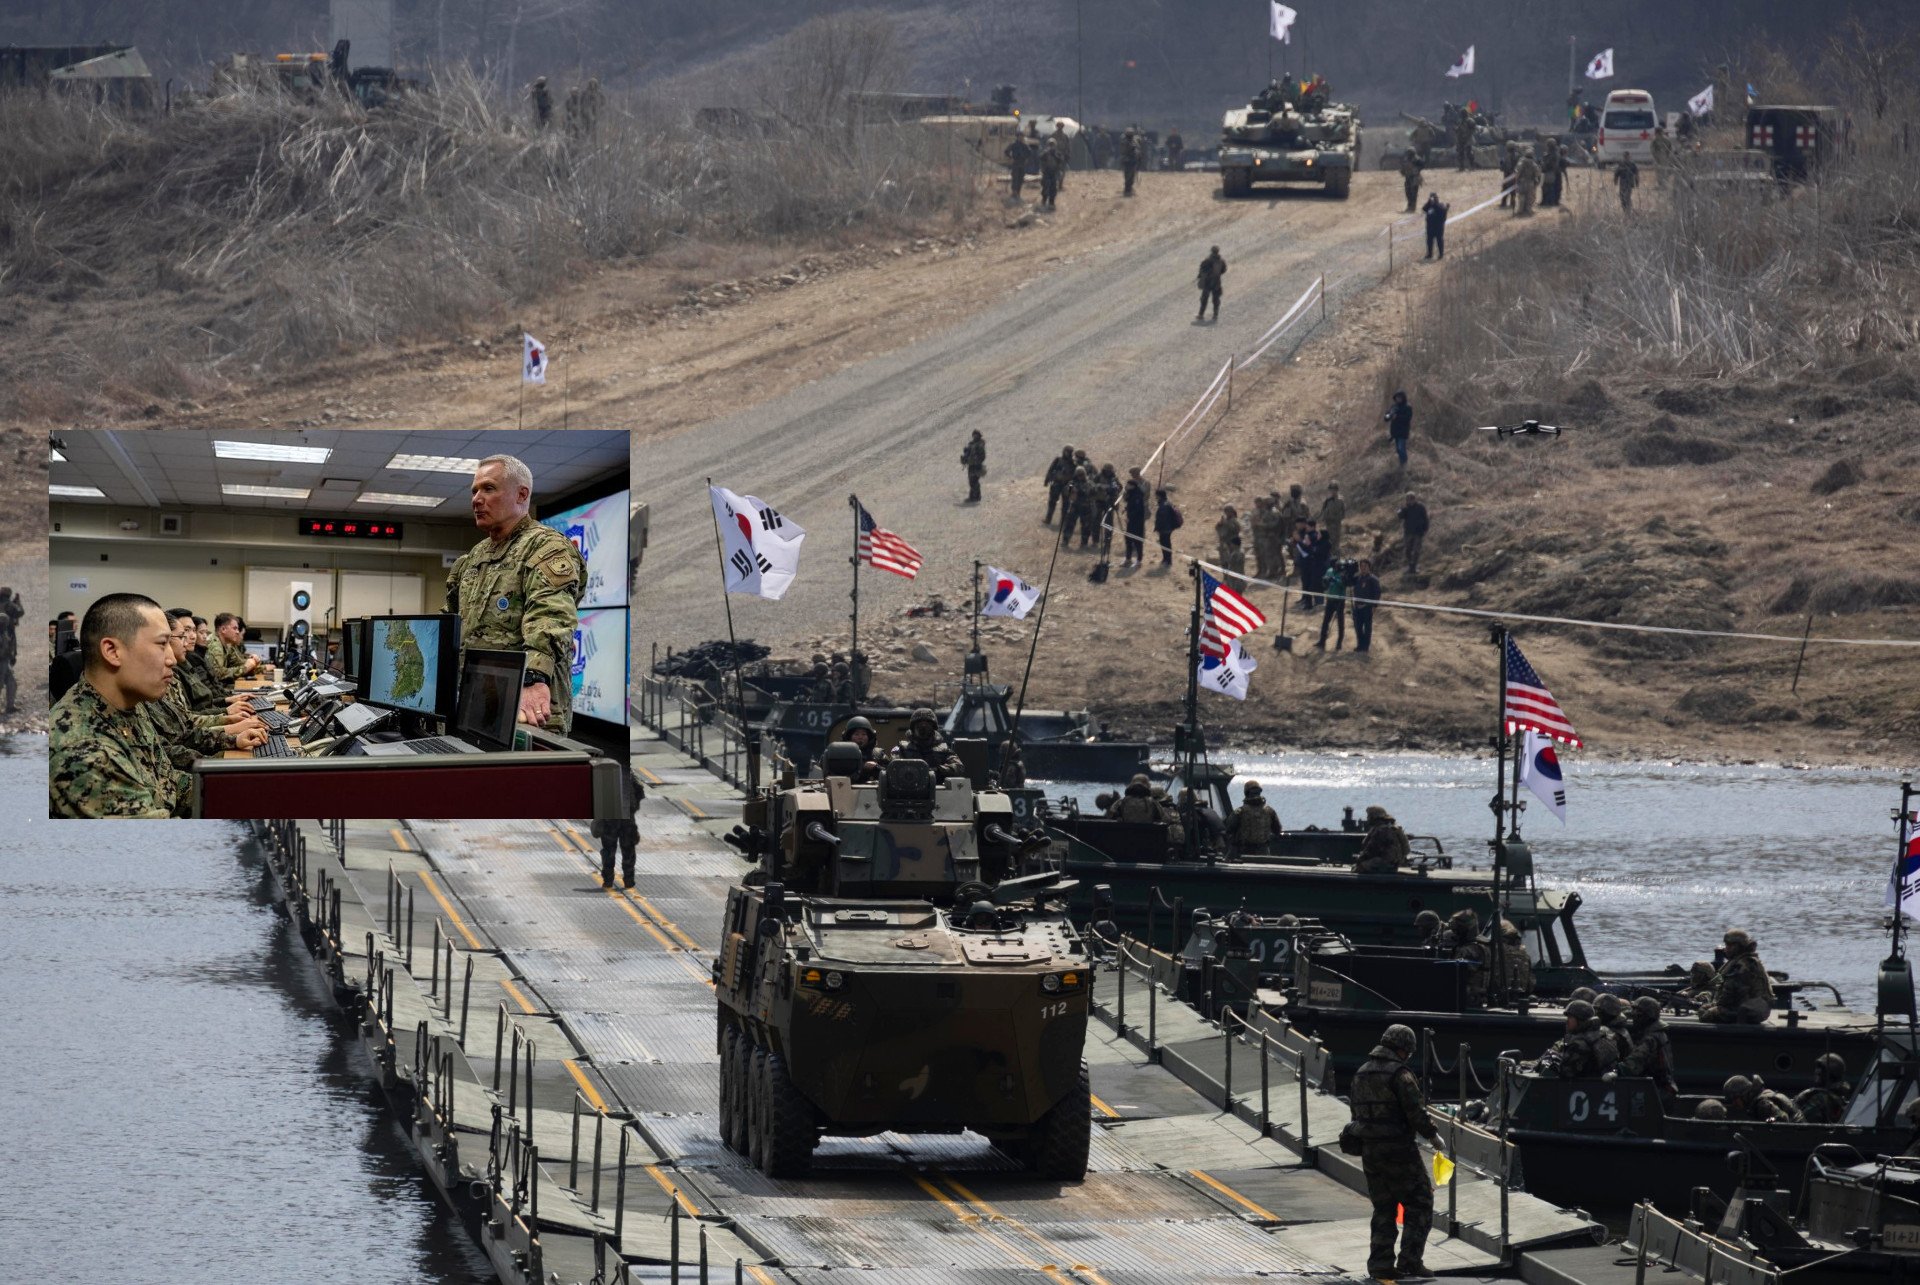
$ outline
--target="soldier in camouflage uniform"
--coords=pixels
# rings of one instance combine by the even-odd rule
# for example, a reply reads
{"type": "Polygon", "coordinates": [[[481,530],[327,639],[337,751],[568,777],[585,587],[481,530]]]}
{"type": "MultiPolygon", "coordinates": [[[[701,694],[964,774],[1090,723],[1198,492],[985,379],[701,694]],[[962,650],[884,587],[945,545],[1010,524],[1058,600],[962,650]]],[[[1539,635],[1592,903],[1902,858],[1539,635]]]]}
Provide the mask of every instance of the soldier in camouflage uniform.
{"type": "Polygon", "coordinates": [[[1034,148],[1026,137],[1016,132],[1013,138],[1003,151],[1009,170],[1010,196],[1012,200],[1019,200],[1028,169],[1034,158],[1034,148]]]}
{"type": "Polygon", "coordinates": [[[565,735],[570,730],[573,662],[579,602],[585,591],[587,572],[582,554],[565,535],[531,518],[532,475],[525,464],[511,456],[491,456],[479,462],[471,488],[475,522],[488,536],[455,563],[448,580],[444,610],[462,617],[462,658],[467,647],[525,652],[527,660],[518,721],[565,735]]]}
{"type": "Polygon", "coordinates": [[[1512,922],[1502,918],[1499,925],[1502,934],[1500,963],[1508,997],[1514,999],[1532,994],[1534,983],[1531,959],[1522,934],[1512,922]]]}
{"type": "Polygon", "coordinates": [[[1254,512],[1250,520],[1255,553],[1255,575],[1262,579],[1279,579],[1284,573],[1282,521],[1275,501],[1271,496],[1256,497],[1254,512]]]}
{"type": "Polygon", "coordinates": [[[981,501],[980,482],[986,472],[986,447],[981,432],[976,428],[963,450],[961,460],[966,469],[969,491],[967,502],[974,503],[981,501]]]}
{"type": "Polygon", "coordinates": [[[1120,158],[1124,182],[1123,196],[1133,195],[1136,176],[1146,159],[1146,144],[1144,136],[1136,125],[1130,127],[1123,135],[1120,158]]]}
{"type": "Polygon", "coordinates": [[[1670,1100],[1678,1096],[1679,1090],[1674,1074],[1674,1060],[1670,1034],[1662,1018],[1660,1001],[1652,996],[1643,996],[1635,1001],[1630,1019],[1633,1042],[1631,1050],[1618,1066],[1618,1074],[1647,1077],[1653,1080],[1664,1098],[1670,1100]]]}
{"type": "Polygon", "coordinates": [[[1283,548],[1291,548],[1298,534],[1298,525],[1313,518],[1311,509],[1303,497],[1303,487],[1299,484],[1292,484],[1289,489],[1289,496],[1279,507],[1280,524],[1283,537],[1283,548]]]}
{"type": "Polygon", "coordinates": [[[1243,787],[1243,803],[1227,818],[1225,839],[1229,856],[1271,854],[1273,840],[1282,833],[1282,826],[1276,812],[1264,799],[1259,782],[1249,780],[1243,787]]]}
{"type": "Polygon", "coordinates": [[[1316,519],[1326,538],[1328,559],[1339,559],[1341,532],[1346,512],[1346,505],[1340,495],[1338,483],[1329,483],[1326,498],[1316,519]]]}
{"type": "Polygon", "coordinates": [[[1472,113],[1463,110],[1455,119],[1453,133],[1458,171],[1463,172],[1475,168],[1472,152],[1475,130],[1472,113]]]}
{"type": "Polygon", "coordinates": [[[1413,927],[1420,946],[1437,949],[1441,942],[1443,924],[1438,914],[1430,909],[1420,911],[1415,917],[1413,927]]]}
{"type": "Polygon", "coordinates": [[[638,835],[637,814],[644,796],[644,786],[636,775],[629,772],[621,781],[627,815],[617,818],[591,821],[590,830],[601,842],[601,877],[603,889],[615,889],[615,853],[621,857],[621,871],[626,887],[630,889],[635,886],[638,835]]]}
{"type": "Polygon", "coordinates": [[[206,659],[208,667],[225,688],[230,690],[237,679],[253,673],[258,667],[259,661],[245,652],[243,642],[245,626],[241,617],[232,613],[220,613],[214,618],[215,639],[209,645],[206,659]]]}
{"type": "Polygon", "coordinates": [[[1723,940],[1726,960],[1714,977],[1710,1003],[1698,1014],[1702,1021],[1718,1023],[1763,1024],[1771,1012],[1774,996],[1771,982],[1750,935],[1740,928],[1726,931],[1723,940]]]}
{"type": "Polygon", "coordinates": [[[1374,804],[1366,809],[1366,831],[1355,866],[1356,874],[1394,873],[1403,866],[1410,852],[1410,846],[1403,830],[1384,808],[1374,804]]]}
{"type": "Polygon", "coordinates": [[[1470,909],[1461,909],[1449,917],[1444,937],[1445,955],[1468,964],[1464,995],[1469,1003],[1485,1004],[1487,995],[1490,953],[1486,944],[1480,940],[1480,926],[1477,913],[1470,909]]]}
{"type": "Polygon", "coordinates": [[[50,816],[57,818],[129,818],[164,819],[185,814],[190,794],[190,777],[171,763],[166,743],[145,708],[164,696],[174,662],[167,619],[156,602],[139,594],[112,594],[97,600],[87,611],[81,625],[82,649],[88,661],[82,677],[52,706],[48,752],[50,816]]]}
{"type": "Polygon", "coordinates": [[[1076,465],[1062,492],[1061,525],[1061,542],[1063,546],[1071,546],[1075,528],[1078,524],[1083,502],[1083,494],[1091,484],[1091,470],[1084,466],[1076,465]]]}
{"type": "Polygon", "coordinates": [[[1844,1061],[1838,1054],[1826,1053],[1816,1060],[1814,1069],[1816,1084],[1797,1095],[1791,1104],[1803,1122],[1828,1124],[1841,1122],[1854,1089],[1847,1080],[1844,1061]]]}
{"type": "Polygon", "coordinates": [[[1723,1096],[1730,1119],[1762,1122],[1800,1122],[1800,1118],[1792,1103],[1777,1091],[1767,1089],[1759,1078],[1734,1075],[1723,1084],[1723,1096]]]}
{"type": "Polygon", "coordinates": [[[16,683],[14,669],[18,651],[17,626],[19,620],[24,614],[24,606],[11,588],[0,587],[0,681],[5,687],[5,715],[16,711],[16,683]]]}
{"type": "Polygon", "coordinates": [[[1062,506],[1075,473],[1074,450],[1070,445],[1064,447],[1059,457],[1050,462],[1044,479],[1048,489],[1048,505],[1043,525],[1052,525],[1057,506],[1062,506]]]}
{"type": "Polygon", "coordinates": [[[1162,810],[1153,797],[1151,783],[1145,774],[1135,774],[1130,780],[1122,795],[1108,810],[1107,815],[1113,819],[1138,823],[1157,823],[1163,820],[1162,810]]]}
{"type": "Polygon", "coordinates": [[[908,736],[895,745],[888,755],[889,760],[908,758],[919,759],[929,764],[938,776],[965,775],[965,767],[953,752],[942,732],[931,708],[921,707],[911,712],[908,736]]]}
{"type": "Polygon", "coordinates": [[[1727,1106],[1718,1098],[1706,1098],[1701,1101],[1694,1110],[1694,1118],[1705,1120],[1726,1120],[1728,1116],[1727,1106]]]}
{"type": "Polygon", "coordinates": [[[1107,479],[1111,469],[1110,465],[1102,466],[1103,472],[1089,471],[1087,482],[1079,488],[1080,511],[1078,516],[1080,537],[1080,548],[1085,549],[1101,535],[1102,515],[1107,505],[1107,479]]]}
{"type": "Polygon", "coordinates": [[[1417,1079],[1406,1063],[1418,1046],[1413,1030],[1398,1023],[1388,1027],[1366,1061],[1355,1073],[1351,1088],[1352,1132],[1361,1140],[1361,1158],[1372,1208],[1367,1272],[1380,1279],[1428,1276],[1422,1257],[1433,1216],[1433,1188],[1415,1138],[1424,1135],[1435,1148],[1440,1146],[1439,1134],[1430,1117],[1417,1079]],[[1397,1220],[1402,1223],[1398,1257],[1394,1252],[1397,1220]]]}
{"type": "Polygon", "coordinates": [[[265,742],[268,734],[263,722],[249,710],[201,714],[193,709],[183,677],[185,656],[191,644],[192,620],[169,614],[170,638],[175,664],[162,699],[147,704],[144,709],[168,745],[170,760],[176,768],[189,769],[195,758],[218,755],[230,749],[250,749],[265,742]]]}
{"type": "Polygon", "coordinates": [[[1619,995],[1608,993],[1599,995],[1593,1002],[1600,1024],[1613,1038],[1620,1058],[1624,1059],[1630,1055],[1634,1046],[1634,1034],[1628,1016],[1628,1005],[1619,995]]]}
{"type": "Polygon", "coordinates": [[[1565,1006],[1566,1032],[1533,1066],[1537,1074],[1568,1079],[1598,1076],[1615,1067],[1619,1057],[1618,1050],[1609,1032],[1599,1025],[1593,1004],[1583,999],[1573,999],[1565,1006]]]}
{"type": "Polygon", "coordinates": [[[1423,180],[1422,162],[1413,149],[1402,154],[1399,171],[1402,178],[1406,199],[1406,213],[1410,214],[1416,212],[1418,196],[1423,180]]]}
{"type": "Polygon", "coordinates": [[[1542,177],[1541,170],[1531,151],[1520,152],[1514,171],[1515,193],[1515,217],[1532,217],[1534,210],[1537,191],[1542,177]]]}

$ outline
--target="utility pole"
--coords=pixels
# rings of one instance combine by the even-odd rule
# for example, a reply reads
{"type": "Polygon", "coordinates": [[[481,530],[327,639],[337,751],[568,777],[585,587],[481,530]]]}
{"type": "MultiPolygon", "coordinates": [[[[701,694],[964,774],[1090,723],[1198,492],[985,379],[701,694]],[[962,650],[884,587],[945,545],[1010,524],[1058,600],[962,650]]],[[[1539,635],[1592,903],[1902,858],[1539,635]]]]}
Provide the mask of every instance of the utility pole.
{"type": "Polygon", "coordinates": [[[1082,21],[1084,0],[1076,0],[1076,117],[1080,125],[1084,128],[1086,121],[1084,106],[1084,64],[1082,40],[1083,25],[1082,21]]]}
{"type": "Polygon", "coordinates": [[[1574,93],[1577,87],[1576,75],[1577,71],[1575,35],[1569,34],[1569,68],[1568,91],[1570,96],[1574,93]]]}

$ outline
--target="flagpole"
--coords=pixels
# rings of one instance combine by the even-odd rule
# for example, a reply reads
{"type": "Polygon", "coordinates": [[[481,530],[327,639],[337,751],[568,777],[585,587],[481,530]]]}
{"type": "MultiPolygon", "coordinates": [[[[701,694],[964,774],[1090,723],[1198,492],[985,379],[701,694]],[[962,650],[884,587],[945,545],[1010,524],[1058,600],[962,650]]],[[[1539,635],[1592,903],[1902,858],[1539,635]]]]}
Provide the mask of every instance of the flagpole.
{"type": "Polygon", "coordinates": [[[853,553],[849,560],[852,568],[851,611],[851,639],[849,661],[850,682],[849,691],[849,702],[850,710],[855,706],[858,693],[857,671],[858,659],[859,567],[860,505],[856,495],[849,494],[849,505],[852,512],[854,532],[853,553]]]}
{"type": "Polygon", "coordinates": [[[1189,570],[1194,586],[1194,600],[1190,618],[1189,643],[1186,668],[1187,686],[1183,724],[1176,732],[1176,751],[1180,778],[1194,805],[1183,814],[1183,840],[1187,859],[1192,860],[1198,857],[1199,833],[1198,819],[1201,797],[1196,789],[1193,771],[1195,743],[1199,736],[1197,716],[1197,690],[1200,650],[1199,642],[1204,604],[1203,573],[1197,562],[1189,562],[1189,570]]]}
{"type": "Polygon", "coordinates": [[[972,590],[973,594],[972,634],[971,653],[976,655],[980,654],[980,596],[982,563],[977,558],[973,564],[972,590]]]}
{"type": "Polygon", "coordinates": [[[710,514],[712,518],[716,545],[716,554],[722,573],[722,593],[736,684],[736,715],[747,746],[747,787],[750,793],[757,792],[759,785],[759,739],[755,730],[749,727],[744,713],[744,684],[729,595],[726,586],[726,565],[723,540],[719,529],[717,512],[713,512],[712,479],[708,476],[710,514]]]}
{"type": "Polygon", "coordinates": [[[1513,775],[1511,785],[1511,795],[1509,803],[1508,839],[1520,839],[1518,818],[1520,812],[1521,760],[1526,740],[1524,733],[1510,737],[1513,755],[1513,775]]]}
{"type": "MultiPolygon", "coordinates": [[[[1063,541],[1062,534],[1057,534],[1050,562],[1034,631],[1009,734],[1017,746],[1020,722],[1041,629],[1050,596],[1051,583],[1059,549],[1063,541]]],[[[976,619],[975,628],[977,632],[978,609],[976,588],[976,619]]],[[[1066,529],[1063,521],[1061,532],[1066,529]]]]}
{"type": "MultiPolygon", "coordinates": [[[[1489,994],[1503,993],[1502,924],[1508,897],[1504,867],[1503,821],[1502,816],[1507,751],[1513,738],[1508,732],[1505,712],[1507,680],[1509,632],[1504,625],[1494,625],[1490,634],[1498,656],[1499,676],[1496,734],[1492,744],[1496,750],[1497,780],[1496,791],[1490,804],[1495,820],[1493,839],[1490,843],[1494,881],[1494,922],[1490,928],[1489,994]]],[[[1515,793],[1517,802],[1518,766],[1515,762],[1515,793]]]]}

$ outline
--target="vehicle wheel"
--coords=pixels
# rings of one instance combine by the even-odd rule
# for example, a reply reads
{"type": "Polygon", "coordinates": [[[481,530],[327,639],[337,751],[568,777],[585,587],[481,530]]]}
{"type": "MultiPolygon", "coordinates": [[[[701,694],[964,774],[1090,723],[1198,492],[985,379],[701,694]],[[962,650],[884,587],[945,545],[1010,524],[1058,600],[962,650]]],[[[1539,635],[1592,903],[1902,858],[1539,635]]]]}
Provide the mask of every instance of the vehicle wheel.
{"type": "Polygon", "coordinates": [[[1230,198],[1245,194],[1250,185],[1244,172],[1234,169],[1226,169],[1221,171],[1223,195],[1230,198]]]}
{"type": "Polygon", "coordinates": [[[731,1030],[722,1064],[723,1090],[728,1106],[723,1119],[722,1134],[724,1142],[735,1153],[745,1156],[749,1148],[749,1108],[746,1070],[751,1047],[748,1038],[737,1030],[731,1030]]]}
{"type": "Polygon", "coordinates": [[[762,1110],[762,1153],[759,1158],[759,1167],[769,1178],[797,1178],[806,1172],[817,1140],[811,1108],[794,1086],[779,1054],[768,1052],[761,1058],[760,1095],[762,1110]]]}
{"type": "Polygon", "coordinates": [[[746,1146],[742,1153],[757,1168],[764,1170],[766,1149],[765,1106],[763,1086],[764,1068],[767,1053],[755,1045],[741,1058],[741,1066],[745,1073],[741,1087],[742,1097],[746,1106],[744,1125],[746,1146]]]}
{"type": "Polygon", "coordinates": [[[1330,175],[1326,187],[1328,194],[1334,198],[1343,200],[1348,198],[1351,184],[1351,171],[1343,171],[1330,175]]]}
{"type": "Polygon", "coordinates": [[[738,1114],[734,1070],[738,1033],[733,1027],[722,1027],[719,1039],[718,1105],[718,1130],[720,1138],[729,1149],[735,1149],[735,1127],[738,1114]]]}
{"type": "Polygon", "coordinates": [[[1088,1068],[1083,1060],[1075,1085],[1030,1131],[1026,1157],[1028,1165],[1043,1176],[1058,1180],[1079,1182],[1085,1178],[1090,1147],[1092,1105],[1088,1068]]]}

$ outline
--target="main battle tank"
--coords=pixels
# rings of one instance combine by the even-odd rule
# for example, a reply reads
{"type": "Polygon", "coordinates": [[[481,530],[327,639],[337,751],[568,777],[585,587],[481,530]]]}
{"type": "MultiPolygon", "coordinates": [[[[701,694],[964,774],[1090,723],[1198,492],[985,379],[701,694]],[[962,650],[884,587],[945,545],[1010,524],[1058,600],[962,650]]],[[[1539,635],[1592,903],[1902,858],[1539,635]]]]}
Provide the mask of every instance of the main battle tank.
{"type": "Polygon", "coordinates": [[[1091,1129],[1091,1095],[1083,1053],[1092,980],[1090,953],[1066,913],[1064,897],[1073,882],[1054,871],[1020,875],[1022,860],[1048,843],[1043,833],[1018,827],[1008,794],[974,790],[965,778],[938,779],[929,763],[904,757],[886,763],[875,785],[854,784],[861,752],[843,741],[826,747],[820,780],[787,781],[750,799],[729,840],[757,866],[728,897],[723,948],[715,964],[722,1137],[770,1177],[800,1175],[821,1136],[975,1131],[1030,1167],[1057,1180],[1085,1177],[1091,1129]]]}
{"type": "Polygon", "coordinates": [[[1249,193],[1255,184],[1266,182],[1301,182],[1322,184],[1330,195],[1343,199],[1348,195],[1360,148],[1362,124],[1353,106],[1327,101],[1323,85],[1294,93],[1290,101],[1277,84],[1246,104],[1224,114],[1219,161],[1223,195],[1230,197],[1249,193]]]}

